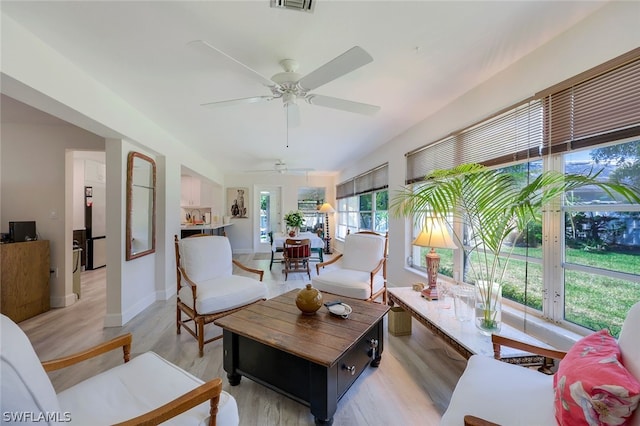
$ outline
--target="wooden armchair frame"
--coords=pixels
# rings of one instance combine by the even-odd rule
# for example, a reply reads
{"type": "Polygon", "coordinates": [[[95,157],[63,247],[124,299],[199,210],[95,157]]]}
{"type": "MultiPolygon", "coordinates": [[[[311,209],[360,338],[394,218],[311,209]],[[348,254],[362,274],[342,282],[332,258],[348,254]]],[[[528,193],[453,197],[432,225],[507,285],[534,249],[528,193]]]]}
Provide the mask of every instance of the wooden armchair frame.
{"type": "MultiPolygon", "coordinates": [[[[215,426],[220,396],[222,389],[222,381],[219,377],[201,385],[166,404],[139,416],[117,424],[117,426],[154,425],[164,422],[199,405],[208,400],[210,401],[210,415],[209,426],[215,426]]],[[[128,333],[77,353],[64,357],[42,362],[42,366],[46,372],[50,372],[71,366],[117,349],[122,348],[123,352],[123,359],[125,363],[129,362],[132,339],[132,335],[128,333]]]]}
{"type": "MultiPolygon", "coordinates": [[[[382,296],[382,303],[387,305],[387,268],[388,246],[388,231],[384,235],[371,231],[360,231],[354,234],[363,234],[374,235],[382,237],[385,239],[384,246],[384,256],[372,271],[370,271],[370,292],[371,296],[366,301],[373,301],[380,296],[382,296]],[[381,290],[374,293],[373,289],[374,279],[375,275],[382,269],[383,273],[384,284],[381,290]]],[[[336,262],[343,257],[342,252],[328,261],[316,264],[316,269],[318,276],[320,273],[320,268],[323,268],[336,262]]],[[[347,235],[351,234],[348,230],[347,235]]]]}
{"type": "MultiPolygon", "coordinates": [[[[176,234],[174,240],[177,270],[177,295],[179,292],[183,283],[187,283],[191,290],[193,299],[193,308],[182,302],[179,297],[177,298],[176,319],[177,334],[181,334],[181,327],[184,327],[198,342],[199,352],[199,356],[202,357],[204,352],[204,345],[221,338],[222,334],[216,336],[204,341],[204,325],[212,322],[222,317],[242,309],[256,302],[231,309],[211,314],[201,314],[196,310],[197,292],[197,284],[189,277],[187,273],[181,265],[180,260],[179,240],[176,234]],[[195,322],[196,328],[189,327],[189,322],[195,322]],[[183,320],[182,314],[184,313],[188,318],[183,320]]],[[[251,268],[232,258],[232,264],[247,272],[258,274],[260,283],[263,281],[264,270],[251,268]]],[[[196,234],[185,238],[195,238],[209,236],[206,234],[196,234]]]]}

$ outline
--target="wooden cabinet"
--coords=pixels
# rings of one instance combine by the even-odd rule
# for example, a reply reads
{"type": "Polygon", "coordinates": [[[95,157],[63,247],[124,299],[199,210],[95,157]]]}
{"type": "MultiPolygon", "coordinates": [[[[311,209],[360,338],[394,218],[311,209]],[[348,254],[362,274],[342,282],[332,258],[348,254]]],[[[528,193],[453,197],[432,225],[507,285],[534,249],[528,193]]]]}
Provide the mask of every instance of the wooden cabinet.
{"type": "Polygon", "coordinates": [[[181,207],[212,207],[214,203],[213,186],[207,182],[198,178],[190,176],[181,176],[181,207]]]}
{"type": "Polygon", "coordinates": [[[50,254],[49,241],[43,240],[26,242],[4,244],[0,245],[1,269],[1,278],[0,311],[14,321],[19,322],[50,310],[50,254]]]}
{"type": "Polygon", "coordinates": [[[184,207],[196,207],[200,206],[200,179],[189,176],[181,176],[181,205],[184,207]]]}

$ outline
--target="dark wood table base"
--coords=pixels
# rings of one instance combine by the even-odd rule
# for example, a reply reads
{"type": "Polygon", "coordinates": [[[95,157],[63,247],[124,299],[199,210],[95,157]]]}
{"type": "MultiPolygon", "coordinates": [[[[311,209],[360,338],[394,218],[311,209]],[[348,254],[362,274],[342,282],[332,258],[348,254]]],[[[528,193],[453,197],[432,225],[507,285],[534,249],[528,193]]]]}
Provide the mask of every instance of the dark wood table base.
{"type": "Polygon", "coordinates": [[[242,376],[246,377],[309,407],[316,424],[332,425],[338,402],[368,365],[378,367],[381,361],[383,334],[382,319],[346,353],[336,363],[329,367],[320,365],[226,330],[223,331],[224,367],[230,385],[235,386],[240,384],[242,376]]]}
{"type": "Polygon", "coordinates": [[[332,316],[324,306],[315,315],[302,315],[295,305],[295,299],[298,289],[277,297],[257,303],[216,321],[223,329],[223,366],[232,387],[239,385],[243,376],[263,385],[309,407],[316,424],[331,424],[339,401],[368,366],[377,367],[380,363],[384,345],[383,319],[389,308],[385,305],[343,298],[353,309],[348,319],[332,316]]]}

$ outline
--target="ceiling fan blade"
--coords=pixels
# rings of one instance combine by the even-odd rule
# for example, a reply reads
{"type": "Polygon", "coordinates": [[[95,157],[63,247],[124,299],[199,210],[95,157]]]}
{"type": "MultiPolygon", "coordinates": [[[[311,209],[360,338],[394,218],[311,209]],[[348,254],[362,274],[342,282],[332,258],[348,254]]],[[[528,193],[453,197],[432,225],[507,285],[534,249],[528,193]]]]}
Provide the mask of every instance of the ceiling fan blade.
{"type": "Polygon", "coordinates": [[[292,128],[299,127],[300,123],[300,119],[299,106],[294,103],[288,103],[284,105],[285,109],[285,112],[287,116],[287,127],[292,128]]]}
{"type": "Polygon", "coordinates": [[[373,59],[365,50],[358,46],[355,46],[337,57],[330,61],[303,77],[298,81],[298,85],[302,88],[308,90],[313,90],[333,80],[357,69],[373,61],[373,59]]]}
{"type": "Polygon", "coordinates": [[[243,170],[243,173],[272,173],[277,171],[273,169],[265,169],[263,170],[243,170]]]}
{"type": "Polygon", "coordinates": [[[230,100],[213,102],[202,104],[200,105],[208,108],[213,108],[231,106],[235,105],[244,104],[255,103],[265,101],[270,101],[275,98],[272,96],[258,96],[254,97],[244,98],[230,100]]]}
{"type": "Polygon", "coordinates": [[[253,79],[258,81],[264,85],[270,87],[276,86],[277,84],[246,65],[217,48],[203,40],[193,40],[187,44],[202,53],[202,54],[211,56],[212,54],[217,56],[220,55],[231,62],[235,67],[237,72],[241,73],[253,79]]]}
{"type": "Polygon", "coordinates": [[[379,111],[381,107],[374,105],[366,104],[328,96],[320,95],[310,95],[306,97],[307,102],[311,104],[345,111],[367,115],[373,115],[379,111]]]}

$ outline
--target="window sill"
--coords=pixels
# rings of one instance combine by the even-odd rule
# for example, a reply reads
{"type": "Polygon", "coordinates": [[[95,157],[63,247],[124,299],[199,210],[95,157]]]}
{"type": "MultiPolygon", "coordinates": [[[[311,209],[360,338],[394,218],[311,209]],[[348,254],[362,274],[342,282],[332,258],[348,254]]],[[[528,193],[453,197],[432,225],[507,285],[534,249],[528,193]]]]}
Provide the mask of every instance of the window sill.
{"type": "MultiPolygon", "coordinates": [[[[503,305],[502,317],[505,323],[542,341],[560,350],[567,350],[586,334],[580,334],[541,318],[538,313],[526,312],[518,307],[518,305],[508,300],[504,300],[503,305]]],[[[426,282],[426,275],[420,271],[405,265],[404,270],[417,277],[416,282],[426,282]]],[[[449,277],[441,277],[440,279],[452,283],[456,281],[449,277]]]]}
{"type": "Polygon", "coordinates": [[[503,305],[503,321],[511,326],[531,335],[540,340],[558,349],[566,351],[584,336],[540,317],[537,313],[528,313],[512,304],[508,300],[503,305]]]}

